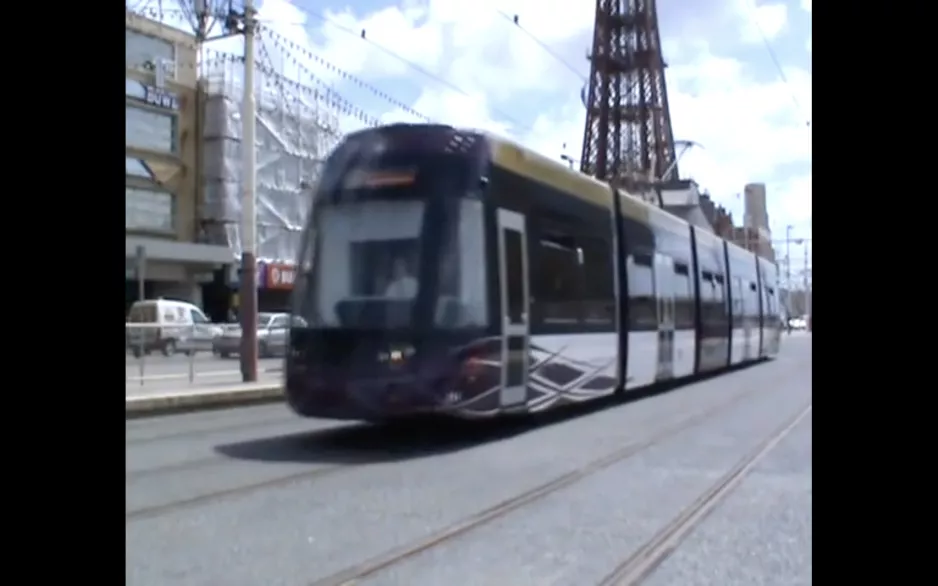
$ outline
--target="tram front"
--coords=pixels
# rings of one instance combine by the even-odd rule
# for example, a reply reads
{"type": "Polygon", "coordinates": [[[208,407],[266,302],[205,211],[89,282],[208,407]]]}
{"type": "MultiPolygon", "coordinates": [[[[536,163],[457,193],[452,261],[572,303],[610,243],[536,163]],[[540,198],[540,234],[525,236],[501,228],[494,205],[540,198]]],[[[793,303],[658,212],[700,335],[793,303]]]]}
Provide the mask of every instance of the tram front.
{"type": "MultiPolygon", "coordinates": [[[[465,400],[466,369],[476,349],[491,335],[485,237],[485,215],[482,195],[488,152],[484,137],[445,126],[397,125],[363,131],[347,137],[328,159],[316,190],[300,256],[300,273],[294,292],[294,313],[304,318],[306,327],[292,329],[286,364],[286,392],[289,404],[300,415],[340,419],[379,420],[416,413],[453,411],[465,400]]],[[[473,365],[474,386],[486,386],[483,369],[473,365]]]]}

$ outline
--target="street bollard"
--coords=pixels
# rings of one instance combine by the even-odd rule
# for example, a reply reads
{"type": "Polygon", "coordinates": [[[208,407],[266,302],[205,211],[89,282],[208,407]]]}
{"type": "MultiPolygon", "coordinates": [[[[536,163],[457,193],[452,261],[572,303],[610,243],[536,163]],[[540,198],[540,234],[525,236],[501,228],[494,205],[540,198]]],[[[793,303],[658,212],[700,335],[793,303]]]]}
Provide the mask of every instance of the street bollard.
{"type": "Polygon", "coordinates": [[[145,340],[143,335],[140,336],[139,357],[139,383],[141,387],[144,385],[144,377],[145,367],[144,365],[146,357],[145,346],[145,340]]]}
{"type": "Polygon", "coordinates": [[[194,368],[196,352],[195,344],[193,343],[191,347],[188,351],[189,371],[189,383],[192,384],[194,380],[194,368]]]}

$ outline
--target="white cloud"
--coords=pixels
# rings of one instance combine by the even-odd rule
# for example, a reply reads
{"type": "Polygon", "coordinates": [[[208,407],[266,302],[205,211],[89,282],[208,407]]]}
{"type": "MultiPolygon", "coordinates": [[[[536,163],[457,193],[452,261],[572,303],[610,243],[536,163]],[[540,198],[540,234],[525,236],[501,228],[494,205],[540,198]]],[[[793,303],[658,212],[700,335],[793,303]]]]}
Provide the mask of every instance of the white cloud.
{"type": "Polygon", "coordinates": [[[749,43],[763,43],[763,37],[769,41],[776,39],[785,29],[788,22],[788,7],[784,4],[766,4],[756,7],[752,5],[752,0],[734,0],[735,3],[741,4],[740,8],[744,11],[744,18],[748,14],[742,28],[742,41],[749,43]]]}
{"type": "MultiPolygon", "coordinates": [[[[367,10],[344,7],[324,13],[333,25],[308,16],[288,0],[261,0],[260,17],[276,37],[289,39],[286,54],[277,55],[284,73],[310,83],[305,71],[287,71],[294,59],[323,82],[336,83],[339,91],[383,121],[415,119],[401,108],[354,87],[336,73],[311,59],[312,54],[341,67],[433,119],[459,125],[487,128],[515,138],[546,155],[559,157],[566,142],[569,156],[580,158],[585,112],[578,95],[583,81],[499,14],[519,15],[520,23],[582,74],[589,72],[585,55],[590,46],[595,3],[560,0],[478,0],[472,4],[440,0],[383,0],[367,10]],[[363,28],[368,38],[464,90],[459,92],[417,73],[358,37],[363,28]]],[[[691,5],[661,4],[662,40],[668,68],[668,90],[675,138],[698,141],[705,148],[692,150],[680,161],[681,174],[695,178],[742,221],[741,203],[734,197],[747,182],[766,182],[769,196],[769,211],[776,238],[783,236],[786,224],[797,224],[800,236],[810,235],[811,199],[811,129],[804,123],[811,118],[811,77],[808,54],[802,63],[786,63],[786,83],[781,81],[762,43],[759,29],[774,45],[790,35],[810,39],[810,30],[795,30],[784,3],[754,5],[756,0],[701,0],[691,5]]],[[[801,8],[810,12],[811,0],[802,0],[801,8]]]]}

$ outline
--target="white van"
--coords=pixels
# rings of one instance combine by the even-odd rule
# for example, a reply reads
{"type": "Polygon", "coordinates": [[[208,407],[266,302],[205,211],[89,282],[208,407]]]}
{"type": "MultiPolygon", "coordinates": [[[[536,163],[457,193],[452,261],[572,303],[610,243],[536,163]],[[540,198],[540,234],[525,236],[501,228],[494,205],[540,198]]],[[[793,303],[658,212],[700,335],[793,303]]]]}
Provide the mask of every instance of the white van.
{"type": "Polygon", "coordinates": [[[211,323],[199,307],[186,301],[161,299],[138,301],[131,306],[127,319],[126,338],[128,347],[136,357],[154,350],[159,350],[166,356],[170,356],[179,351],[189,354],[199,351],[211,351],[214,337],[221,334],[222,328],[211,323]],[[148,324],[143,327],[133,327],[133,324],[148,324]]]}

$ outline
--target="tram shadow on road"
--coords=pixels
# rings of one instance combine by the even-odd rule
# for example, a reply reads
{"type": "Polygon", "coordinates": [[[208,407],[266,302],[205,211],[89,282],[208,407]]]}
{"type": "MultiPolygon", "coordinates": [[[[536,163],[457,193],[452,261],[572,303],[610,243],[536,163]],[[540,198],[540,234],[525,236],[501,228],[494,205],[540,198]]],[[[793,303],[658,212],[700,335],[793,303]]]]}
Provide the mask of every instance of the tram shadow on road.
{"type": "Polygon", "coordinates": [[[215,450],[222,455],[234,459],[261,462],[276,462],[346,464],[364,464],[410,460],[454,452],[509,438],[534,430],[561,423],[618,405],[623,405],[665,393],[684,385],[713,378],[719,375],[709,375],[692,380],[667,384],[563,407],[539,414],[498,418],[493,420],[469,421],[440,418],[417,418],[393,423],[379,424],[360,423],[331,428],[256,439],[216,446],[215,450]]]}

